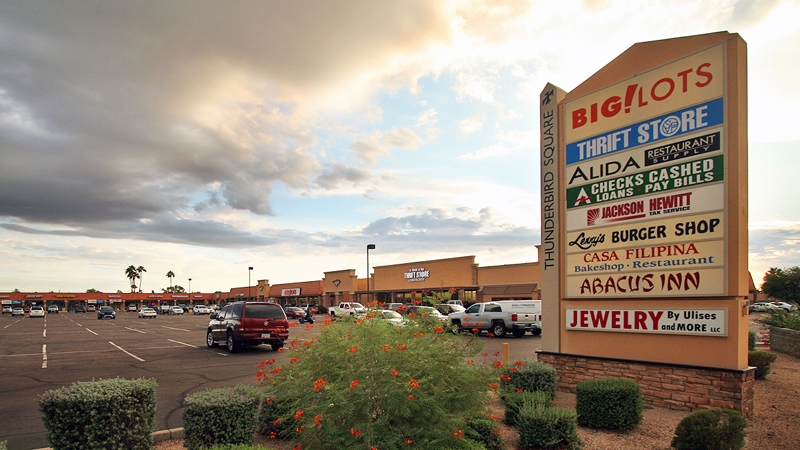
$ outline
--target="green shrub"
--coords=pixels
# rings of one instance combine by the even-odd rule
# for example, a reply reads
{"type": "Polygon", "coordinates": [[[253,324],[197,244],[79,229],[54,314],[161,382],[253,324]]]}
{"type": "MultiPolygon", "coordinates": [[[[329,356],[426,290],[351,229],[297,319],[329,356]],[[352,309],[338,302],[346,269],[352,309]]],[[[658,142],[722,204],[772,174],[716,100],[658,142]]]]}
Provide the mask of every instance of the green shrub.
{"type": "Polygon", "coordinates": [[[287,400],[278,397],[274,394],[270,393],[266,397],[265,401],[260,408],[257,421],[257,431],[259,434],[273,438],[287,439],[292,437],[292,433],[294,428],[294,418],[288,418],[291,406],[287,400]]]}
{"type": "Polygon", "coordinates": [[[517,419],[520,409],[525,406],[534,406],[539,405],[548,407],[552,399],[549,393],[544,391],[535,392],[521,391],[523,392],[513,391],[504,394],[502,398],[505,405],[505,421],[508,426],[515,426],[517,423],[517,419]]]}
{"type": "Polygon", "coordinates": [[[558,408],[553,408],[539,404],[526,404],[520,409],[517,420],[517,428],[519,433],[521,449],[539,449],[556,448],[581,449],[582,443],[577,432],[577,419],[575,411],[558,408]]]}
{"type": "Polygon", "coordinates": [[[507,392],[516,390],[520,390],[530,392],[547,392],[551,400],[555,397],[557,381],[556,369],[540,361],[518,361],[506,369],[501,376],[501,388],[502,392],[507,392]]]}
{"type": "Polygon", "coordinates": [[[464,438],[480,443],[487,450],[504,450],[506,447],[497,427],[497,423],[493,420],[487,418],[477,417],[467,419],[467,424],[464,433],[464,438]]]}
{"type": "Polygon", "coordinates": [[[748,350],[751,351],[755,350],[756,346],[757,338],[757,334],[754,330],[749,330],[748,335],[748,350]]]}
{"type": "Polygon", "coordinates": [[[750,351],[748,355],[748,365],[751,366],[756,367],[755,378],[761,380],[765,379],[771,370],[771,363],[777,359],[777,355],[764,351],[750,351]]]}
{"type": "Polygon", "coordinates": [[[256,427],[256,419],[259,407],[264,400],[264,395],[260,389],[254,386],[238,385],[239,386],[204,390],[187,396],[184,400],[183,420],[184,424],[184,444],[187,449],[192,450],[204,449],[219,444],[252,444],[256,427]]]}
{"type": "Polygon", "coordinates": [[[480,350],[480,341],[471,336],[457,336],[446,333],[436,319],[411,317],[406,326],[398,327],[368,314],[364,320],[323,322],[319,335],[309,340],[293,340],[286,348],[293,356],[287,364],[276,368],[271,360],[260,375],[268,392],[274,392],[281,408],[289,408],[279,419],[292,422],[292,441],[306,447],[320,450],[350,448],[407,448],[410,442],[416,448],[459,448],[470,444],[463,438],[466,418],[484,409],[490,382],[498,375],[492,368],[466,361],[480,350]]]}
{"type": "Polygon", "coordinates": [[[135,449],[148,450],[152,445],[152,434],[155,422],[156,408],[155,379],[128,380],[116,378],[105,380],[73,383],[70,387],[63,387],[45,392],[39,399],[39,408],[42,413],[47,438],[53,448],[82,450],[87,449],[135,449]]]}
{"type": "Polygon", "coordinates": [[[643,402],[639,386],[634,380],[619,378],[603,378],[583,381],[576,384],[576,409],[579,425],[590,427],[623,431],[627,432],[637,427],[643,421],[643,402]]]}
{"type": "Polygon", "coordinates": [[[745,430],[747,423],[738,411],[723,409],[703,409],[695,412],[683,418],[676,428],[675,435],[672,441],[672,447],[678,450],[738,450],[744,448],[745,442],[745,430]]]}
{"type": "Polygon", "coordinates": [[[781,328],[785,328],[800,331],[800,310],[788,312],[779,309],[767,311],[767,314],[761,315],[760,322],[767,325],[781,328]]]}

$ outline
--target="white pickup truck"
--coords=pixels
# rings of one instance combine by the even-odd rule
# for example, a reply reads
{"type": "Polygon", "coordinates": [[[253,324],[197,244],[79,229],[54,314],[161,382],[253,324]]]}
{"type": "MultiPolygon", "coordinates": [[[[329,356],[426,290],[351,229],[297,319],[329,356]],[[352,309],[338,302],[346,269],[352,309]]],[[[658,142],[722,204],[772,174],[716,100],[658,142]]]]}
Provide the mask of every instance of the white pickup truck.
{"type": "Polygon", "coordinates": [[[364,306],[357,302],[341,302],[339,305],[331,307],[329,310],[332,319],[334,319],[338,316],[342,317],[352,315],[364,315],[366,311],[364,306]]]}
{"type": "Polygon", "coordinates": [[[451,330],[455,333],[474,330],[491,332],[498,337],[504,337],[507,332],[511,332],[516,337],[521,337],[527,332],[537,335],[541,334],[541,300],[504,300],[472,304],[465,312],[451,313],[448,317],[452,325],[451,330]]]}

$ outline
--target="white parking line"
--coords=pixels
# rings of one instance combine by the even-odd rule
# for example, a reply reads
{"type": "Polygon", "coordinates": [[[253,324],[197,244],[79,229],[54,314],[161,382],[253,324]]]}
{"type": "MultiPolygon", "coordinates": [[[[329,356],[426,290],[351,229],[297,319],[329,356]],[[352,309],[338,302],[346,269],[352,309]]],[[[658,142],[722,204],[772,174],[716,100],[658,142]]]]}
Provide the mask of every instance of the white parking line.
{"type": "Polygon", "coordinates": [[[182,329],[178,328],[174,328],[165,326],[162,326],[162,328],[166,328],[168,329],[180,331],[191,332],[191,330],[182,329]]]}
{"type": "Polygon", "coordinates": [[[133,328],[127,327],[123,327],[126,329],[144,334],[147,332],[140,330],[133,328]]]}
{"type": "Polygon", "coordinates": [[[43,358],[42,368],[45,369],[47,368],[47,359],[46,344],[43,344],[42,352],[43,358]]]}
{"type": "Polygon", "coordinates": [[[136,359],[142,362],[146,361],[145,360],[127,351],[121,347],[110,341],[109,342],[110,344],[123,352],[136,359]]]}
{"type": "Polygon", "coordinates": [[[170,339],[168,339],[168,341],[180,344],[186,346],[194,348],[198,348],[197,346],[182,342],[170,339]]]}
{"type": "Polygon", "coordinates": [[[95,335],[97,335],[99,334],[95,332],[90,329],[86,328],[86,330],[95,335]]]}

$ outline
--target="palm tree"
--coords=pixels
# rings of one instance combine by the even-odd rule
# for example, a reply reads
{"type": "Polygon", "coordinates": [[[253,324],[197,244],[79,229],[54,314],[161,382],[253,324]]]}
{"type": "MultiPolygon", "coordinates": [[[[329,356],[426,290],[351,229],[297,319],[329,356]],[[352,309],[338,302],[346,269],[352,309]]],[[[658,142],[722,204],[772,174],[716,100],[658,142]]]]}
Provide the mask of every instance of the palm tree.
{"type": "Polygon", "coordinates": [[[143,266],[140,265],[140,266],[136,268],[137,273],[138,271],[138,276],[140,280],[139,285],[139,291],[141,294],[142,290],[142,285],[143,273],[147,271],[146,270],[143,266]]]}
{"type": "Polygon", "coordinates": [[[170,271],[167,272],[166,277],[168,277],[170,281],[170,288],[172,285],[172,280],[175,276],[174,272],[170,270],[170,271]]]}
{"type": "Polygon", "coordinates": [[[133,265],[129,265],[125,270],[126,277],[128,278],[131,285],[131,292],[135,292],[136,284],[135,286],[135,281],[138,276],[137,270],[133,265]]]}

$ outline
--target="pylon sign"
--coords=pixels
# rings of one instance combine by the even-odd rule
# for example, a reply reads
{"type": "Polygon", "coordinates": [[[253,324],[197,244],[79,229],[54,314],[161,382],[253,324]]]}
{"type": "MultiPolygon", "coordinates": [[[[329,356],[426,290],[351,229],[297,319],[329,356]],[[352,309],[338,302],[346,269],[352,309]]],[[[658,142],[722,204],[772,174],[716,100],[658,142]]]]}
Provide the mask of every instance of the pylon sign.
{"type": "Polygon", "coordinates": [[[559,324],[557,335],[543,333],[543,351],[741,369],[747,366],[746,347],[747,224],[746,44],[738,35],[722,32],[636,44],[568,94],[549,83],[540,97],[542,144],[542,279],[543,321],[559,324]],[[689,344],[700,350],[717,351],[714,356],[688,354],[683,346],[689,344]],[[548,298],[557,300],[559,307],[546,305],[548,298]],[[674,339],[692,339],[677,346],[674,339]],[[710,339],[724,339],[723,345],[710,339]]]}

